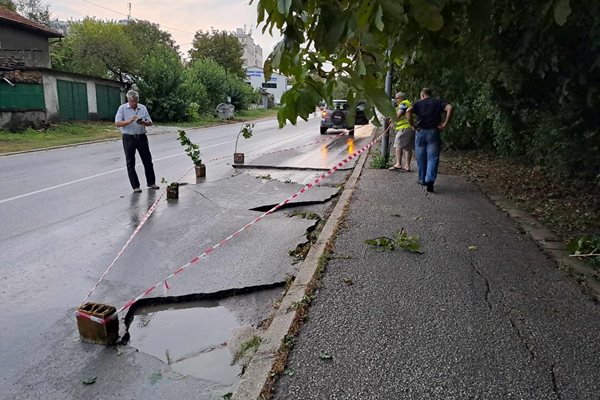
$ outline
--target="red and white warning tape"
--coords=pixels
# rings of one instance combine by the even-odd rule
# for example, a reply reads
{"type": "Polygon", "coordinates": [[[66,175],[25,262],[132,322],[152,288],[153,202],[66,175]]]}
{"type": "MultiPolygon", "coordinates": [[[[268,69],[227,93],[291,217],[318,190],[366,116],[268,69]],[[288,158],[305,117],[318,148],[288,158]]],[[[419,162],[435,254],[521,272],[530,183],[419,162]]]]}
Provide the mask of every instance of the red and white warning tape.
{"type": "MultiPolygon", "coordinates": [[[[106,320],[93,316],[82,311],[76,311],[76,315],[103,324],[108,320],[116,317],[118,314],[132,306],[137,301],[145,297],[159,287],[163,286],[167,289],[169,289],[168,281],[188,268],[207,256],[215,250],[225,244],[245,230],[283,206],[293,200],[320,183],[350,161],[363,153],[375,144],[382,136],[382,134],[357,151],[346,157],[327,171],[319,175],[313,182],[306,185],[301,189],[269,210],[265,212],[224,239],[210,247],[201,254],[193,258],[162,280],[144,291],[144,292],[127,302],[113,314],[106,318],[106,320]]],[[[94,287],[92,291],[96,288],[100,281],[94,287]]],[[[120,254],[124,251],[125,245],[120,254]]],[[[128,240],[127,245],[132,240],[128,240]]],[[[103,276],[104,277],[108,271],[108,269],[103,276]]],[[[114,261],[111,266],[114,265],[114,261]]]]}
{"type": "MultiPolygon", "coordinates": [[[[119,259],[152,214],[155,210],[160,200],[167,191],[163,191],[159,197],[154,202],[142,218],[142,219],[121,249],[89,292],[83,300],[81,304],[85,303],[119,259]]],[[[260,156],[288,151],[310,146],[327,141],[331,139],[334,139],[344,134],[343,132],[338,135],[308,143],[300,146],[289,148],[258,154],[255,156],[260,156]]],[[[208,163],[232,157],[229,155],[211,159],[206,162],[208,163]]],[[[184,178],[194,167],[190,167],[176,182],[184,178]]]]}

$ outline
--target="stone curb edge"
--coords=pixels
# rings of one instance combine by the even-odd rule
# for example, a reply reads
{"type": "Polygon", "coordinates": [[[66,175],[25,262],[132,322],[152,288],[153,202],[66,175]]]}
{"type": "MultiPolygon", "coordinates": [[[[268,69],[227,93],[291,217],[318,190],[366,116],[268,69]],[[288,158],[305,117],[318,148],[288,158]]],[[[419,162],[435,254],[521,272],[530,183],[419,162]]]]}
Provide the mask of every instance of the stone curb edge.
{"type": "Polygon", "coordinates": [[[527,233],[540,249],[556,262],[559,269],[566,271],[575,277],[579,283],[583,285],[586,292],[599,303],[600,301],[600,273],[584,263],[570,257],[562,240],[545,226],[539,222],[530,214],[518,208],[515,202],[508,199],[503,195],[492,185],[478,182],[474,182],[487,197],[493,203],[501,210],[505,211],[518,225],[523,231],[527,233]]]}
{"type": "MultiPolygon", "coordinates": [[[[334,237],[340,220],[343,216],[346,208],[349,203],[369,153],[368,151],[361,155],[352,174],[348,180],[340,197],[318,238],[309,251],[293,283],[289,288],[281,302],[279,308],[275,311],[273,320],[266,332],[259,347],[248,366],[231,400],[240,400],[259,399],[262,391],[270,376],[271,371],[279,350],[285,337],[289,332],[298,311],[291,306],[301,302],[311,282],[319,269],[319,259],[325,253],[327,245],[334,237]]],[[[378,127],[373,127],[371,138],[375,133],[378,127]]]]}

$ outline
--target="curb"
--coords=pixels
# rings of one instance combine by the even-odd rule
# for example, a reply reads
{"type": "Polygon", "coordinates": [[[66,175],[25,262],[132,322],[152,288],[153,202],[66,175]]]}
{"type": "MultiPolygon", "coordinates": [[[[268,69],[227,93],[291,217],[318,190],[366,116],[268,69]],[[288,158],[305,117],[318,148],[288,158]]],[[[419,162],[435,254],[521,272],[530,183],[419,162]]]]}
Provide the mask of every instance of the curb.
{"type": "Polygon", "coordinates": [[[598,302],[600,302],[600,273],[584,263],[577,260],[569,256],[569,252],[565,248],[564,242],[555,234],[539,222],[532,216],[528,213],[518,208],[515,202],[508,199],[493,186],[489,184],[481,183],[475,183],[485,196],[501,210],[507,213],[518,225],[537,245],[542,251],[557,263],[558,268],[565,271],[574,277],[583,288],[585,292],[598,302]]]}
{"type": "MultiPolygon", "coordinates": [[[[343,216],[352,196],[369,152],[365,152],[359,159],[352,174],[346,183],[341,196],[328,219],[316,242],[309,251],[298,274],[282,300],[279,308],[275,310],[272,322],[267,330],[259,347],[248,366],[231,400],[239,400],[260,399],[261,392],[271,376],[271,370],[277,359],[278,353],[285,337],[290,331],[294,321],[299,313],[298,309],[292,308],[293,304],[300,304],[304,297],[319,269],[319,259],[325,252],[327,247],[334,237],[340,220],[343,216]]],[[[373,127],[371,137],[376,132],[377,128],[373,127]]]]}

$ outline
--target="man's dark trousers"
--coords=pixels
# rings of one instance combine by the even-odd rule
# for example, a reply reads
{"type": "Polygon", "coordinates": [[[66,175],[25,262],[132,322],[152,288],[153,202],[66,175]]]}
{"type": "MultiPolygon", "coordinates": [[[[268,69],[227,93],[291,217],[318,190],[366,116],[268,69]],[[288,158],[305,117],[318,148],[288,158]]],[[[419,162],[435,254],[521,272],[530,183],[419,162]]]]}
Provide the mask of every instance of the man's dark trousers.
{"type": "Polygon", "coordinates": [[[124,149],[126,158],[126,163],[128,175],[132,188],[140,188],[140,183],[135,168],[136,161],[135,158],[135,152],[138,151],[144,167],[147,185],[150,186],[155,184],[155,176],[153,168],[152,157],[149,148],[147,136],[146,134],[133,135],[123,134],[122,136],[124,149]]]}

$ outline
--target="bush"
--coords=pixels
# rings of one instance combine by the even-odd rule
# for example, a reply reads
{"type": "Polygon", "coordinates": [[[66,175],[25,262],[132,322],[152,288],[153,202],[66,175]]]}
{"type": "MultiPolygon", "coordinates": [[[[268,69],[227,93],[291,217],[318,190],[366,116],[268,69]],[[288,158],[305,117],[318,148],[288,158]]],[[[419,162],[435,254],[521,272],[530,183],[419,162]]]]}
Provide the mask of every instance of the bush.
{"type": "Polygon", "coordinates": [[[173,50],[163,45],[157,45],[150,53],[145,56],[137,85],[144,103],[148,108],[153,119],[157,121],[182,121],[188,119],[186,110],[188,107],[188,100],[184,93],[183,86],[183,76],[184,68],[177,53],[173,50]]]}

